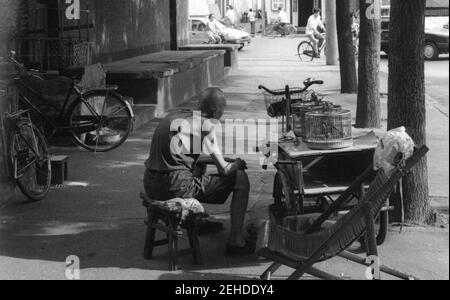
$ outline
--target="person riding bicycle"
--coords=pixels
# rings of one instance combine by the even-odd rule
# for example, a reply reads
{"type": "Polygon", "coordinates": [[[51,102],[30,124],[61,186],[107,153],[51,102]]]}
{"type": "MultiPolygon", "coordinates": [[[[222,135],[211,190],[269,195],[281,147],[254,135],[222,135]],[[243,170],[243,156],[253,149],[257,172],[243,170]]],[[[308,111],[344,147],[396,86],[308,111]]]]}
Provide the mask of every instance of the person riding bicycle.
{"type": "Polygon", "coordinates": [[[207,33],[211,43],[216,44],[220,44],[223,42],[222,31],[222,27],[224,27],[224,25],[223,25],[215,19],[215,15],[214,14],[210,14],[208,18],[206,33],[207,33]]]}
{"type": "Polygon", "coordinates": [[[290,24],[288,16],[286,12],[281,5],[278,9],[279,11],[278,22],[277,31],[283,36],[287,35],[286,34],[286,25],[290,24]]]}
{"type": "Polygon", "coordinates": [[[306,30],[306,34],[309,39],[312,43],[314,50],[314,54],[316,58],[320,58],[319,48],[320,49],[321,48],[325,41],[325,27],[321,19],[321,9],[319,8],[315,8],[313,12],[315,13],[309,18],[306,30]],[[323,33],[322,34],[319,30],[323,31],[323,33]]]}

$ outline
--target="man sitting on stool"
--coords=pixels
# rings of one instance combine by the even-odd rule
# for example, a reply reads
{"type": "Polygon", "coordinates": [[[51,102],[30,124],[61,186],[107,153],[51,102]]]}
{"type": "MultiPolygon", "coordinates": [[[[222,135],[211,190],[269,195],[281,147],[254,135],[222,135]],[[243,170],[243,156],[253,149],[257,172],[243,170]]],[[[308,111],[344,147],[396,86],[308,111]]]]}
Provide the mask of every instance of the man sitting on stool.
{"type": "MultiPolygon", "coordinates": [[[[226,253],[227,257],[252,254],[255,250],[255,246],[245,240],[243,230],[249,198],[250,185],[248,176],[245,171],[246,167],[246,162],[238,158],[231,163],[227,162],[221,154],[214,131],[204,132],[204,128],[194,128],[199,123],[202,127],[205,122],[216,122],[222,118],[227,105],[224,94],[220,89],[211,88],[200,94],[199,109],[201,113],[201,122],[196,122],[193,119],[192,113],[184,113],[176,114],[162,121],[154,133],[149,158],[146,162],[146,170],[144,180],[144,184],[147,195],[154,200],[167,201],[176,198],[194,198],[203,203],[221,205],[225,203],[230,195],[233,194],[231,206],[231,234],[226,253]],[[205,176],[205,164],[214,164],[221,176],[205,176]],[[194,154],[194,141],[200,137],[203,147],[202,154],[194,154]],[[191,134],[185,134],[186,130],[181,127],[188,126],[187,131],[191,134]],[[184,138],[179,138],[181,133],[185,133],[184,138]],[[187,145],[191,139],[190,146],[187,145]],[[184,148],[184,152],[179,150],[184,148]]],[[[210,222],[204,225],[212,233],[220,229],[210,222]]]]}

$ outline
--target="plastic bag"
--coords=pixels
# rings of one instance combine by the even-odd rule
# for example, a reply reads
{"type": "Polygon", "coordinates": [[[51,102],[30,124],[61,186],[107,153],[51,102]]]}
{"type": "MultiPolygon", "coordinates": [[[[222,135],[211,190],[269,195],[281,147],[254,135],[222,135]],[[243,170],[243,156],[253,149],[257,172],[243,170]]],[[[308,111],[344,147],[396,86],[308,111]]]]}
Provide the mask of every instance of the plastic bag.
{"type": "Polygon", "coordinates": [[[389,131],[384,138],[380,141],[378,146],[375,152],[374,159],[374,167],[376,171],[383,169],[387,175],[390,175],[395,169],[398,165],[404,162],[410,158],[414,153],[415,144],[411,137],[407,133],[405,127],[401,127],[396,129],[389,131]]]}

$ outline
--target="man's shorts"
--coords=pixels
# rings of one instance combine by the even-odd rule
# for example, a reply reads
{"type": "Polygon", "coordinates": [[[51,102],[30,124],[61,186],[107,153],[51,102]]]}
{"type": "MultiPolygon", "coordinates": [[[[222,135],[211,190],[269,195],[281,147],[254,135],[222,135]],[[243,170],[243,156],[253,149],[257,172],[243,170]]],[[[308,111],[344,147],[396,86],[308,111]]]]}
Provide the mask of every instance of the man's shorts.
{"type": "Polygon", "coordinates": [[[144,179],[144,185],[147,195],[152,199],[162,201],[167,201],[176,198],[188,199],[193,198],[203,203],[208,204],[222,205],[227,201],[229,197],[236,189],[237,173],[235,172],[226,177],[211,175],[213,176],[204,176],[200,178],[195,178],[189,170],[165,172],[154,172],[147,169],[144,179]]]}

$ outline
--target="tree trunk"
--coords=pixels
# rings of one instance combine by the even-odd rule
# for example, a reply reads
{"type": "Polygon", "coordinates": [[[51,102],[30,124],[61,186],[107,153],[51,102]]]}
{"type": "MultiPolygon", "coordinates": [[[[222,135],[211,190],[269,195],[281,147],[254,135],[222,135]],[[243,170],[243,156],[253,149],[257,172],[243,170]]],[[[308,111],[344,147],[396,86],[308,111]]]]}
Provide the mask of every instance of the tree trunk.
{"type": "Polygon", "coordinates": [[[358,93],[358,88],[355,52],[353,45],[353,36],[351,28],[352,24],[350,16],[351,14],[351,4],[352,0],[336,0],[337,9],[336,13],[337,17],[337,29],[339,45],[340,70],[341,76],[341,93],[358,93]]]}
{"type": "Polygon", "coordinates": [[[381,31],[380,0],[371,0],[372,4],[365,0],[360,0],[361,18],[359,61],[359,86],[356,125],[359,128],[381,128],[380,84],[379,77],[380,54],[381,44],[381,31]]]}
{"type": "Polygon", "coordinates": [[[326,24],[327,30],[326,39],[327,43],[326,50],[326,65],[338,65],[338,41],[336,25],[336,3],[333,1],[327,1],[325,5],[326,7],[326,24]]]}
{"type": "MultiPolygon", "coordinates": [[[[426,117],[425,94],[424,55],[425,38],[424,34],[425,12],[426,0],[394,0],[391,6],[390,37],[389,70],[390,68],[389,81],[388,128],[392,129],[402,126],[406,127],[407,131],[419,146],[426,145],[426,117]]],[[[404,185],[405,217],[409,222],[420,223],[426,222],[430,212],[428,182],[427,161],[425,157],[411,173],[405,178],[404,185]]]]}

